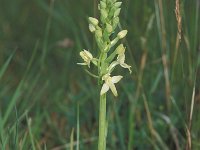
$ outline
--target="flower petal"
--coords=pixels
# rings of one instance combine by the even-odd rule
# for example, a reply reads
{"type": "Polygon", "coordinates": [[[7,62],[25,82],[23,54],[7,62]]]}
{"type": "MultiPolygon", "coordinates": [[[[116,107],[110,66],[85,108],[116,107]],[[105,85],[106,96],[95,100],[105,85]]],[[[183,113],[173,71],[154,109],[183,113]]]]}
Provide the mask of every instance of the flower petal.
{"type": "Polygon", "coordinates": [[[121,66],[121,67],[129,69],[129,72],[132,73],[131,68],[130,70],[131,66],[130,66],[125,63],[119,65],[121,66]]]}
{"type": "Polygon", "coordinates": [[[89,58],[87,59],[93,59],[93,57],[91,53],[89,51],[85,50],[84,49],[85,56],[89,58]]]}
{"type": "Polygon", "coordinates": [[[119,63],[118,61],[113,61],[108,68],[108,72],[111,73],[113,70],[119,63]]]}
{"type": "Polygon", "coordinates": [[[100,95],[102,95],[106,93],[109,89],[109,86],[105,83],[104,83],[101,90],[100,95]]]}
{"type": "Polygon", "coordinates": [[[117,56],[119,57],[117,58],[120,64],[124,63],[125,61],[125,54],[121,54],[117,56]]]}
{"type": "Polygon", "coordinates": [[[89,65],[86,63],[76,63],[79,65],[89,65]]]}
{"type": "Polygon", "coordinates": [[[114,84],[115,83],[109,82],[108,83],[108,84],[111,90],[115,97],[116,96],[117,98],[118,94],[116,88],[114,84]]]}
{"type": "Polygon", "coordinates": [[[123,77],[124,76],[113,76],[111,80],[112,83],[116,83],[120,81],[123,77]]]}

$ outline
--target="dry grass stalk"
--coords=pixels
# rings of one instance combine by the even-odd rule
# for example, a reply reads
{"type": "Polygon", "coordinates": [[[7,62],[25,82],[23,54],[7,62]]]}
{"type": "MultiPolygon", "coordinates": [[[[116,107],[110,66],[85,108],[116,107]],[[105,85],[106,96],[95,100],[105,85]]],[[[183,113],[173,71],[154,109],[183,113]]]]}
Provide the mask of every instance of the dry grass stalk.
{"type": "Polygon", "coordinates": [[[176,0],[176,4],[175,11],[177,22],[178,32],[178,36],[179,40],[181,40],[182,26],[182,19],[180,11],[180,0],[176,0]]]}

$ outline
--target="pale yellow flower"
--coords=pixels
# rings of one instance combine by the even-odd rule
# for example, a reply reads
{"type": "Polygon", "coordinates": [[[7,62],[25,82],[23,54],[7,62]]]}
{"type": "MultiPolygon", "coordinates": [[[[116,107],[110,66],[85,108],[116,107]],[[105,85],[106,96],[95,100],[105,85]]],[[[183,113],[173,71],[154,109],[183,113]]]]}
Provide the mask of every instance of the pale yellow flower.
{"type": "Polygon", "coordinates": [[[131,66],[126,64],[125,61],[125,54],[123,53],[124,54],[119,54],[117,58],[117,61],[121,67],[128,69],[130,73],[132,73],[131,68],[130,70],[131,66]]]}
{"type": "Polygon", "coordinates": [[[117,83],[124,77],[122,76],[115,76],[111,77],[110,74],[107,74],[103,76],[102,79],[102,80],[106,81],[105,82],[102,87],[100,94],[101,95],[105,94],[109,89],[111,90],[114,95],[114,96],[118,96],[117,89],[116,91],[115,83],[117,83]]]}
{"type": "Polygon", "coordinates": [[[84,60],[84,63],[78,63],[76,64],[83,65],[88,65],[89,68],[90,66],[90,64],[93,59],[93,58],[92,54],[88,51],[86,50],[84,50],[80,52],[80,54],[81,58],[84,60]]]}
{"type": "Polygon", "coordinates": [[[108,70],[111,74],[112,70],[116,67],[115,66],[119,65],[124,68],[129,69],[129,72],[132,73],[131,68],[131,66],[126,64],[125,61],[125,46],[124,48],[123,44],[121,44],[117,47],[116,51],[117,49],[117,53],[118,55],[117,60],[112,62],[109,67],[108,70]]]}

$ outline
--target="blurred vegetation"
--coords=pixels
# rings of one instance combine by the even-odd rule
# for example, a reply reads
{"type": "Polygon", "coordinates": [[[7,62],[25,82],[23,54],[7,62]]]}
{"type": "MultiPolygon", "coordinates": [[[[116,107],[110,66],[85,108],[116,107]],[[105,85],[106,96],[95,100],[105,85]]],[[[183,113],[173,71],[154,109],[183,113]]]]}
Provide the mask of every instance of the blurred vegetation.
{"type": "MultiPolygon", "coordinates": [[[[79,57],[79,51],[86,47],[97,53],[97,48],[93,38],[88,29],[87,16],[98,16],[97,0],[54,0],[50,1],[44,0],[17,0],[13,1],[1,0],[0,5],[0,149],[5,150],[38,149],[58,150],[70,148],[70,136],[75,145],[79,144],[81,150],[97,149],[99,94],[95,80],[91,79],[77,63],[81,61],[79,57]],[[70,133],[74,130],[74,135],[70,133]]],[[[181,40],[178,39],[178,27],[175,12],[175,1],[155,0],[123,0],[123,6],[121,16],[121,24],[119,28],[128,29],[128,36],[124,42],[127,47],[127,63],[133,65],[133,72],[131,76],[127,76],[118,86],[120,96],[116,99],[112,95],[108,96],[108,104],[109,128],[107,150],[146,150],[184,150],[191,136],[192,148],[196,150],[200,149],[200,67],[200,0],[180,0],[180,12],[182,19],[182,27],[181,40]],[[195,106],[191,107],[192,99],[195,106]],[[192,115],[192,121],[188,120],[192,115]],[[193,107],[193,114],[190,116],[193,107]]],[[[124,77],[129,72],[124,72],[124,77]]]]}

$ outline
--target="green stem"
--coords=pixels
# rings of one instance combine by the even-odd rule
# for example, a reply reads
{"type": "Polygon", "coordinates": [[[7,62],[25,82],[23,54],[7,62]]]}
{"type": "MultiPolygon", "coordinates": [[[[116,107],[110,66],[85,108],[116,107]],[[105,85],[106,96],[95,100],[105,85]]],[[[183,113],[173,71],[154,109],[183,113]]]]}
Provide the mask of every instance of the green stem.
{"type": "Polygon", "coordinates": [[[100,96],[100,102],[99,117],[99,133],[98,146],[98,150],[106,150],[106,144],[107,128],[106,112],[106,94],[104,94],[100,96]]]}

